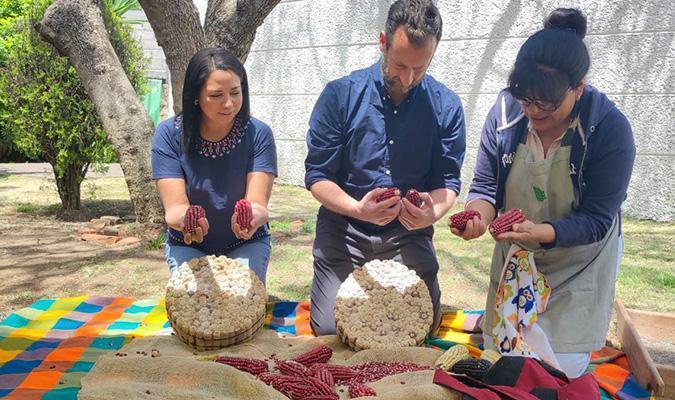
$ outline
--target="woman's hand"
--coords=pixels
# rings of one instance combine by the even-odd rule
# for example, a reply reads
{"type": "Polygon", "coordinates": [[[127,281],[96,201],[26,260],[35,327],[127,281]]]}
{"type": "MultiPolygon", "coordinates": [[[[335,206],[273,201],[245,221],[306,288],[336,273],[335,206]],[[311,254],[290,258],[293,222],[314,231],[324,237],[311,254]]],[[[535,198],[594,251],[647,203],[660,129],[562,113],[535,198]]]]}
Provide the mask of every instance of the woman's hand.
{"type": "Polygon", "coordinates": [[[451,232],[455,235],[465,240],[471,240],[477,238],[481,236],[485,233],[487,229],[487,225],[477,215],[470,220],[467,221],[466,226],[464,230],[460,230],[451,226],[451,232]]]}
{"type": "Polygon", "coordinates": [[[201,243],[206,235],[208,234],[209,229],[209,225],[208,220],[204,217],[198,219],[198,226],[193,233],[189,233],[185,232],[184,222],[185,216],[182,217],[180,224],[180,229],[183,233],[183,240],[186,245],[191,245],[192,242],[201,243]]]}
{"type": "Polygon", "coordinates": [[[242,229],[237,222],[237,212],[234,212],[231,219],[231,224],[232,230],[236,237],[241,240],[249,240],[257,230],[261,226],[268,222],[269,216],[267,208],[254,202],[250,202],[252,214],[251,229],[242,229]]]}
{"type": "Polygon", "coordinates": [[[555,231],[549,223],[536,224],[529,220],[527,220],[521,223],[514,224],[511,231],[500,234],[495,236],[495,240],[500,241],[523,242],[551,243],[556,240],[555,231]]]}

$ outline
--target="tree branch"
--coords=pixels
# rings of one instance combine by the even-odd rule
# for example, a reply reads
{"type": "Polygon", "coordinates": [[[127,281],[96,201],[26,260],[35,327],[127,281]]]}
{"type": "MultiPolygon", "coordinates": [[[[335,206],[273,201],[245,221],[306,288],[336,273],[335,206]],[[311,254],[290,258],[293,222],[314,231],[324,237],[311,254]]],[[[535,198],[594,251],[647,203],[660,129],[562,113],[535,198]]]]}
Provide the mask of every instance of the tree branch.
{"type": "Polygon", "coordinates": [[[190,58],[199,50],[205,47],[204,31],[200,22],[198,10],[192,0],[139,0],[147,18],[153,30],[158,44],[163,50],[171,74],[172,92],[174,103],[174,110],[177,114],[182,109],[181,98],[185,74],[190,58]]]}
{"type": "Polygon", "coordinates": [[[209,0],[207,9],[204,29],[208,45],[224,47],[228,49],[244,63],[254,40],[257,28],[261,25],[266,17],[281,0],[209,0]]]}

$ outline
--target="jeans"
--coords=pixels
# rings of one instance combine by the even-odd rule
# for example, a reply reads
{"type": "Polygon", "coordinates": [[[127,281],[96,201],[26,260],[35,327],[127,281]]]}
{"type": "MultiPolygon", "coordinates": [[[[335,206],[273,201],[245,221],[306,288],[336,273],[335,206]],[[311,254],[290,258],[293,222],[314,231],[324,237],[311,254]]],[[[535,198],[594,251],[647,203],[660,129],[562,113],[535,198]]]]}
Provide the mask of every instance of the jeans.
{"type": "MultiPolygon", "coordinates": [[[[245,243],[223,254],[219,254],[238,261],[252,269],[264,284],[266,281],[266,273],[270,258],[271,252],[271,240],[269,236],[265,236],[245,243]]],[[[196,248],[189,246],[172,244],[167,241],[165,248],[165,253],[170,272],[173,274],[183,262],[189,261],[194,258],[210,255],[196,248]]]]}

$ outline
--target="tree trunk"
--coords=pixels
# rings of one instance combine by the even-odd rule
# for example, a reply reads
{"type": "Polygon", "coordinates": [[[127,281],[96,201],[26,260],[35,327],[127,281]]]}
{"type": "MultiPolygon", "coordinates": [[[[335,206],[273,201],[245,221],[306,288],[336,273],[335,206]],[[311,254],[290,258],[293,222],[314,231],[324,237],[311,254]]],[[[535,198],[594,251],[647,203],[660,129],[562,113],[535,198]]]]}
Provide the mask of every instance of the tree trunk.
{"type": "Polygon", "coordinates": [[[174,101],[174,112],[179,113],[182,108],[182,89],[186,70],[190,59],[194,53],[205,47],[204,40],[204,32],[200,22],[198,10],[192,0],[139,0],[139,1],[154,32],[158,44],[163,50],[170,72],[172,88],[172,94],[174,101]]]}
{"type": "Polygon", "coordinates": [[[67,168],[62,177],[59,177],[53,164],[52,166],[60,199],[64,210],[68,211],[79,210],[81,205],[81,194],[80,187],[86,173],[86,169],[81,165],[70,164],[67,168]]]}
{"type": "Polygon", "coordinates": [[[227,48],[244,63],[257,30],[271,10],[278,4],[280,0],[209,0],[205,20],[205,28],[201,27],[198,11],[191,0],[139,0],[153,30],[158,43],[163,49],[171,75],[172,90],[175,113],[181,112],[182,106],[182,94],[185,72],[190,59],[195,52],[207,46],[227,48]]]}
{"type": "Polygon", "coordinates": [[[68,57],[71,63],[77,71],[90,97],[95,104],[104,128],[116,151],[128,186],[136,217],[141,222],[163,222],[163,210],[151,177],[150,153],[153,124],[143,107],[124,71],[109,41],[99,8],[95,0],[57,0],[47,10],[42,21],[35,26],[45,40],[53,45],[62,54],[68,57]]]}

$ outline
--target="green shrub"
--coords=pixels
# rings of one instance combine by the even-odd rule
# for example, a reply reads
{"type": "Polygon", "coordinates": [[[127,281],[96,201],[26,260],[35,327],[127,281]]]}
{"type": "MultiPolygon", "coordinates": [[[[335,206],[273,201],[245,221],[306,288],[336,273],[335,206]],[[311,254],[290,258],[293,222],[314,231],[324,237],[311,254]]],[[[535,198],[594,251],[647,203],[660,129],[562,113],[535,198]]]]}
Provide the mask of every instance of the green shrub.
{"type": "MultiPolygon", "coordinates": [[[[64,209],[75,210],[80,208],[80,185],[91,163],[111,162],[115,160],[114,150],[105,133],[93,103],[90,99],[76,71],[67,58],[62,56],[49,44],[43,41],[32,26],[41,19],[52,0],[24,0],[23,16],[14,17],[11,35],[6,38],[5,59],[0,78],[0,129],[10,136],[14,145],[27,156],[44,160],[52,165],[60,198],[64,209]]],[[[130,26],[112,11],[110,2],[104,2],[102,7],[103,17],[110,40],[132,84],[140,96],[148,83],[145,77],[146,60],[142,48],[132,35],[130,26]]]]}

